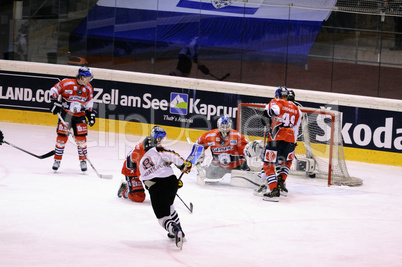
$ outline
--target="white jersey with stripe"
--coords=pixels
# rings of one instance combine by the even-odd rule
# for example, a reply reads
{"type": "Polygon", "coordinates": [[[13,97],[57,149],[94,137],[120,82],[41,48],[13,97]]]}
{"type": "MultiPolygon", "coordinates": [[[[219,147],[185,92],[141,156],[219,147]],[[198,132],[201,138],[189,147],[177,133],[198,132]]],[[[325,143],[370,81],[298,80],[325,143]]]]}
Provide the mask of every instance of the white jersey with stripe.
{"type": "Polygon", "coordinates": [[[184,159],[180,155],[175,152],[171,150],[167,150],[162,147],[153,147],[146,152],[142,158],[138,167],[140,171],[140,180],[142,181],[146,180],[150,180],[154,178],[165,178],[170,176],[174,174],[172,167],[169,165],[174,164],[180,166],[184,164],[184,159]]]}

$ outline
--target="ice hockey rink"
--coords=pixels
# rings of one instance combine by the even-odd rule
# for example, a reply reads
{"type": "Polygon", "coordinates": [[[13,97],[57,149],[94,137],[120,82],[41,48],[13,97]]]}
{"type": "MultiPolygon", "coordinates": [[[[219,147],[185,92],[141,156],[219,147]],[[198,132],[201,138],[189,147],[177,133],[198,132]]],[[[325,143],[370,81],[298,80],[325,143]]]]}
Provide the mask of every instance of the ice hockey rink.
{"type": "MultiPolygon", "coordinates": [[[[178,249],[159,224],[153,213],[148,194],[144,203],[137,203],[118,198],[116,194],[123,177],[120,172],[126,154],[142,137],[90,131],[88,142],[88,156],[100,174],[113,174],[113,180],[100,179],[89,165],[86,174],[81,173],[75,144],[68,142],[60,169],[55,173],[51,168],[54,158],[38,159],[5,144],[0,147],[0,266],[98,266],[328,266],[402,266],[402,168],[364,163],[348,162],[350,175],[363,179],[363,185],[358,187],[327,186],[324,180],[290,176],[287,183],[289,191],[288,197],[282,197],[278,203],[266,202],[252,194],[252,189],[230,186],[225,180],[218,184],[200,186],[196,181],[196,170],[183,176],[184,186],[177,192],[183,200],[194,205],[194,212],[190,213],[177,197],[175,205],[187,238],[182,250],[178,249]]],[[[40,155],[53,150],[56,136],[55,127],[0,122],[0,128],[8,142],[40,155]]],[[[189,143],[169,140],[164,145],[186,157],[191,149],[189,143]]]]}

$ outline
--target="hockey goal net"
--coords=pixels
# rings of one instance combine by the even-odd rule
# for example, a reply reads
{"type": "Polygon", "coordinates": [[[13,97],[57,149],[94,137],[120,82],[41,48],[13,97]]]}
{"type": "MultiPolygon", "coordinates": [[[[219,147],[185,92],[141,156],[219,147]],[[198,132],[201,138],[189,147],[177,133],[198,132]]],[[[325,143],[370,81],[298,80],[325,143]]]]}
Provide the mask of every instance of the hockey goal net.
{"type": "MultiPolygon", "coordinates": [[[[333,185],[343,185],[354,186],[362,184],[362,179],[351,177],[348,172],[344,155],[343,142],[341,131],[342,127],[341,122],[341,112],[331,110],[300,107],[303,114],[295,152],[295,159],[292,165],[291,174],[308,176],[312,178],[324,178],[328,180],[328,186],[333,185]]],[[[244,135],[250,140],[264,140],[264,126],[261,122],[261,117],[265,108],[264,104],[241,103],[238,107],[237,120],[237,130],[244,135]]],[[[262,163],[260,158],[255,158],[250,160],[249,164],[251,169],[255,171],[261,168],[262,163]]]]}

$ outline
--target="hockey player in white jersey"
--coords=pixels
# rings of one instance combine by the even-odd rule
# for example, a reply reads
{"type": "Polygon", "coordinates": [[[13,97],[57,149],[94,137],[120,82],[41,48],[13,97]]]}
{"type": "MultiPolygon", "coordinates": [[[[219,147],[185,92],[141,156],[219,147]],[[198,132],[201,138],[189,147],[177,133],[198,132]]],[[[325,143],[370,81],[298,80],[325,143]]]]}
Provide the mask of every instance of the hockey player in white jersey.
{"type": "MultiPolygon", "coordinates": [[[[191,162],[184,160],[180,155],[173,151],[156,145],[162,140],[156,140],[152,137],[147,137],[144,141],[144,149],[146,152],[140,161],[139,167],[140,173],[140,179],[144,184],[150,195],[151,203],[154,212],[157,218],[159,223],[168,233],[168,238],[175,238],[176,244],[177,247],[182,248],[184,235],[183,230],[182,230],[179,217],[173,205],[178,188],[178,180],[173,171],[171,164],[175,164],[184,174],[190,172],[192,166],[191,162]]],[[[165,138],[161,136],[157,138],[165,138]]]]}

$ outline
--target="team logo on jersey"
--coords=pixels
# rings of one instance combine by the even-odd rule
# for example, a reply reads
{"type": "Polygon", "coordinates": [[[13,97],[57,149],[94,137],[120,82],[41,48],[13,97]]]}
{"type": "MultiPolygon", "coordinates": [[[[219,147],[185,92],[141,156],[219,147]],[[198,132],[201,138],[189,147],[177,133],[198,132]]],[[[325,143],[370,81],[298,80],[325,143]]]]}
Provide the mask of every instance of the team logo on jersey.
{"type": "Polygon", "coordinates": [[[77,95],[82,95],[82,90],[80,88],[77,92],[77,95]]]}
{"type": "Polygon", "coordinates": [[[231,151],[235,148],[232,146],[227,146],[225,147],[218,147],[212,148],[212,151],[215,152],[222,152],[231,151]]]}
{"type": "Polygon", "coordinates": [[[170,113],[173,114],[183,115],[187,115],[188,111],[188,96],[187,94],[175,93],[171,93],[170,102],[170,113]]]}
{"type": "Polygon", "coordinates": [[[65,93],[68,94],[73,94],[73,90],[65,90],[65,93]]]}
{"type": "Polygon", "coordinates": [[[265,154],[265,160],[266,162],[275,163],[276,161],[277,156],[277,152],[276,151],[268,150],[267,150],[265,154]]]}
{"type": "Polygon", "coordinates": [[[287,157],[286,161],[290,161],[294,160],[294,154],[296,153],[293,152],[291,153],[289,153],[287,157]]]}
{"type": "Polygon", "coordinates": [[[237,145],[237,140],[230,140],[230,144],[233,145],[237,145]]]}

